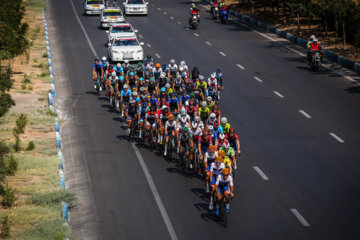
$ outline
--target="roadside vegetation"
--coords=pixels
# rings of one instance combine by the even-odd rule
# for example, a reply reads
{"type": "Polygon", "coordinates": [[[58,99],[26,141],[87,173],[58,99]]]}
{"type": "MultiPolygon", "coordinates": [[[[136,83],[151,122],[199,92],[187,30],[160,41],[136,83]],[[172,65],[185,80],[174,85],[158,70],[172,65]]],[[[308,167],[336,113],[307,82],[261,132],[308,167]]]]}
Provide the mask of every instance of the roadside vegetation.
{"type": "Polygon", "coordinates": [[[42,15],[42,10],[45,6],[45,0],[0,0],[0,118],[0,239],[64,239],[70,236],[70,229],[61,216],[61,202],[66,201],[71,208],[76,202],[75,194],[61,188],[58,173],[59,169],[54,128],[54,115],[48,109],[47,95],[50,88],[50,79],[47,61],[44,26],[42,15]]]}
{"type": "Polygon", "coordinates": [[[321,44],[325,44],[326,48],[355,61],[360,62],[360,0],[238,0],[238,2],[230,7],[242,13],[250,16],[267,24],[272,25],[281,30],[284,30],[308,40],[313,33],[318,38],[321,44]]]}

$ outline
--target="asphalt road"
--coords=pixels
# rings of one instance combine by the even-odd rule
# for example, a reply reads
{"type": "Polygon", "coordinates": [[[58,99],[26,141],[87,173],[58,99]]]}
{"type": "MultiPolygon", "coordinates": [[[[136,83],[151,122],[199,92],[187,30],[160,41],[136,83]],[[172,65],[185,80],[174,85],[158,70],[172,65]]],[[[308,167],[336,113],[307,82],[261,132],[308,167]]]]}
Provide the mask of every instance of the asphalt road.
{"type": "MultiPolygon", "coordinates": [[[[178,1],[153,0],[149,5],[149,15],[145,17],[125,17],[139,32],[139,40],[145,42],[144,50],[153,55],[156,61],[166,63],[172,58],[186,61],[189,66],[197,65],[206,77],[218,67],[224,72],[225,88],[221,100],[222,114],[228,118],[239,134],[243,151],[238,165],[235,194],[232,204],[228,228],[223,228],[207,210],[208,201],[202,180],[184,176],[176,167],[174,163],[165,161],[158,152],[153,153],[141,146],[137,147],[145,163],[178,239],[226,239],[351,239],[359,239],[360,166],[359,161],[360,105],[359,94],[354,83],[326,69],[319,73],[310,72],[303,57],[233,21],[226,26],[212,20],[205,8],[201,7],[201,18],[200,29],[187,31],[189,1],[178,1]],[[264,173],[263,177],[254,169],[255,165],[264,173]]],[[[72,0],[49,0],[48,14],[54,19],[59,47],[65,55],[71,95],[71,106],[77,127],[77,135],[81,138],[90,178],[102,239],[169,239],[170,235],[134,149],[127,139],[118,114],[110,110],[106,98],[95,96],[92,88],[91,71],[94,55],[74,14],[71,1],[97,54],[106,56],[106,36],[104,30],[99,29],[99,17],[83,16],[82,1],[72,0]]]]}

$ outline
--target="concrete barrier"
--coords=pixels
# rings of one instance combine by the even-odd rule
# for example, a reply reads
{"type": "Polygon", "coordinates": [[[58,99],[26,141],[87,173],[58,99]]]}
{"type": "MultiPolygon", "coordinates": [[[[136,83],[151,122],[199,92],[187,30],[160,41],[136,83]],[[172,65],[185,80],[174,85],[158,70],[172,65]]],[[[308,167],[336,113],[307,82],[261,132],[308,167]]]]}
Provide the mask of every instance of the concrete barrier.
{"type": "Polygon", "coordinates": [[[286,38],[286,32],[282,31],[278,29],[276,29],[276,34],[281,37],[284,38],[286,38]]]}
{"type": "Polygon", "coordinates": [[[333,52],[328,50],[324,50],[324,57],[334,62],[337,62],[338,55],[334,53],[333,52]]]}
{"type": "Polygon", "coordinates": [[[298,37],[297,40],[297,44],[305,48],[306,48],[307,41],[304,39],[298,37]]]}
{"type": "Polygon", "coordinates": [[[359,75],[360,73],[360,63],[355,63],[354,66],[354,71],[358,73],[359,75]]]}

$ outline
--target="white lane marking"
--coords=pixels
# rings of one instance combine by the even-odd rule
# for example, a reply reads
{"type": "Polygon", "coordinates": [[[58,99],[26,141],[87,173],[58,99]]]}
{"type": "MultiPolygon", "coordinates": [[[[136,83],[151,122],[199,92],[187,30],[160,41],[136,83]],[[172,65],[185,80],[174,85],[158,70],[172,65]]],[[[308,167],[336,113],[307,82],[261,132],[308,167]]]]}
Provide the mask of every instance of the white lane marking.
{"type": "Polygon", "coordinates": [[[161,8],[157,8],[158,11],[161,11],[161,8]]]}
{"type": "Polygon", "coordinates": [[[164,15],[167,15],[167,12],[163,12],[164,15]]]}
{"type": "Polygon", "coordinates": [[[155,53],[155,56],[160,59],[161,58],[159,54],[155,53]]]}
{"type": "Polygon", "coordinates": [[[219,53],[223,56],[227,56],[226,55],[225,53],[220,51],[219,53]]]}
{"type": "Polygon", "coordinates": [[[150,48],[151,48],[151,46],[148,42],[146,45],[150,48]]]}
{"type": "Polygon", "coordinates": [[[276,91],[274,91],[274,92],[278,97],[283,98],[285,97],[278,92],[276,91]]]}
{"type": "Polygon", "coordinates": [[[264,172],[257,166],[253,166],[254,170],[262,177],[262,179],[266,181],[270,179],[264,174],[264,172]]]}
{"type": "Polygon", "coordinates": [[[307,118],[310,118],[308,119],[312,118],[310,115],[303,110],[299,110],[299,112],[307,118]]]}
{"type": "Polygon", "coordinates": [[[194,32],[194,36],[199,37],[199,34],[195,33],[194,32]]]}
{"type": "Polygon", "coordinates": [[[182,24],[180,21],[177,22],[179,25],[182,24]]]}
{"type": "Polygon", "coordinates": [[[149,185],[154,197],[162,216],[168,231],[171,239],[173,240],[177,240],[178,239],[173,226],[168,215],[161,199],[154,182],[151,176],[142,156],[140,152],[133,142],[131,143],[136,155],[139,162],[146,177],[146,179],[149,185]]]}
{"type": "Polygon", "coordinates": [[[246,69],[241,65],[239,64],[235,65],[243,70],[246,69]]]}
{"type": "Polygon", "coordinates": [[[310,227],[310,225],[305,219],[298,211],[297,209],[293,208],[289,210],[291,210],[291,211],[300,222],[304,227],[310,227]]]}
{"type": "Polygon", "coordinates": [[[97,54],[89,37],[80,19],[77,14],[76,9],[72,1],[73,0],[69,0],[69,1],[72,6],[74,14],[84,34],[87,41],[92,52],[95,57],[97,56],[97,54]]]}
{"type": "MultiPolygon", "coordinates": [[[[136,146],[132,142],[132,146],[134,150],[138,160],[146,177],[148,183],[152,192],[163,219],[164,221],[168,231],[171,239],[173,240],[177,240],[178,239],[173,226],[162,202],[159,194],[157,190],[154,182],[144,161],[141,154],[136,146]]],[[[87,39],[88,43],[94,54],[94,56],[98,56],[94,48],[93,47],[92,43],[87,34],[85,29],[82,24],[78,16],[74,5],[72,1],[73,0],[69,0],[69,1],[72,6],[75,15],[82,29],[84,34],[87,39]]]]}
{"type": "Polygon", "coordinates": [[[184,28],[189,31],[191,29],[188,27],[184,28]]]}
{"type": "Polygon", "coordinates": [[[140,33],[139,36],[140,38],[144,38],[143,37],[140,33]]]}
{"type": "Polygon", "coordinates": [[[254,79],[258,81],[258,82],[262,82],[264,81],[259,78],[260,77],[254,76],[254,79]]]}
{"type": "Polygon", "coordinates": [[[207,41],[208,42],[204,42],[209,46],[213,46],[212,45],[211,43],[207,41]]]}
{"type": "Polygon", "coordinates": [[[174,17],[171,16],[170,19],[173,20],[174,20],[174,17]]]}
{"type": "Polygon", "coordinates": [[[330,135],[338,141],[338,142],[342,143],[346,142],[334,133],[329,133],[329,135],[330,135]]]}

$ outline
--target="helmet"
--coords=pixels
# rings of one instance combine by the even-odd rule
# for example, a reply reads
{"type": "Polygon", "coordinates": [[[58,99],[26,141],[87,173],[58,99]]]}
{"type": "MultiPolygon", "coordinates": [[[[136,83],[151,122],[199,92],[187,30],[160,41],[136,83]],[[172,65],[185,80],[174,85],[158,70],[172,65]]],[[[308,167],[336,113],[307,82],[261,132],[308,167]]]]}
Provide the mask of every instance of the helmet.
{"type": "Polygon", "coordinates": [[[311,35],[310,39],[313,41],[314,41],[315,37],[316,39],[315,35],[311,35]]]}
{"type": "Polygon", "coordinates": [[[183,79],[182,78],[180,74],[177,74],[176,78],[179,80],[183,79]]]}
{"type": "Polygon", "coordinates": [[[139,62],[138,65],[141,66],[144,64],[141,62],[139,62]]]}
{"type": "Polygon", "coordinates": [[[184,66],[186,64],[184,60],[183,59],[180,63],[181,66],[184,66]]]}
{"type": "Polygon", "coordinates": [[[192,123],[192,128],[197,128],[198,124],[199,123],[193,122],[192,123]]]}
{"type": "Polygon", "coordinates": [[[116,72],[112,72],[111,76],[112,74],[112,77],[114,77],[116,76],[116,72]]]}
{"type": "Polygon", "coordinates": [[[171,59],[170,62],[170,64],[175,64],[175,60],[173,59],[171,59]]]}
{"type": "Polygon", "coordinates": [[[212,111],[217,110],[218,110],[218,106],[219,105],[215,104],[212,109],[214,110],[212,111]]]}
{"type": "Polygon", "coordinates": [[[210,116],[211,119],[216,118],[216,114],[215,113],[211,113],[210,116]]]}
{"type": "Polygon", "coordinates": [[[134,76],[136,74],[134,72],[130,72],[129,74],[130,76],[134,76]]]}
{"type": "Polygon", "coordinates": [[[234,128],[230,128],[229,131],[229,133],[235,133],[235,129],[234,128]]]}
{"type": "Polygon", "coordinates": [[[228,123],[227,122],[227,118],[226,117],[222,117],[221,119],[221,123],[224,124],[228,123]]]}
{"type": "Polygon", "coordinates": [[[102,58],[102,61],[106,61],[107,59],[104,55],[102,58]]]}
{"type": "Polygon", "coordinates": [[[194,2],[193,4],[192,2],[191,7],[194,8],[196,7],[194,2]]]}
{"type": "Polygon", "coordinates": [[[171,121],[175,120],[174,119],[174,117],[171,113],[171,115],[169,115],[168,119],[171,121]]]}
{"type": "Polygon", "coordinates": [[[218,156],[222,157],[223,159],[226,155],[225,152],[223,150],[219,150],[218,152],[218,156]]]}
{"type": "Polygon", "coordinates": [[[165,88],[168,88],[166,89],[170,88],[170,84],[168,82],[165,86],[165,88]]]}
{"type": "Polygon", "coordinates": [[[118,67],[116,68],[119,68],[121,67],[121,64],[119,63],[118,62],[116,66],[118,67]]]}
{"type": "Polygon", "coordinates": [[[211,125],[209,125],[208,128],[208,130],[213,130],[215,128],[211,125]]]}
{"type": "Polygon", "coordinates": [[[221,69],[219,68],[215,71],[217,72],[221,72],[221,69]]]}
{"type": "Polygon", "coordinates": [[[187,101],[185,101],[185,105],[186,107],[189,106],[189,102],[187,101]]]}
{"type": "Polygon", "coordinates": [[[131,93],[134,95],[132,96],[136,96],[135,97],[139,94],[136,92],[131,93]]]}
{"type": "Polygon", "coordinates": [[[224,147],[222,148],[229,149],[230,146],[228,142],[224,142],[222,146],[224,147]]]}
{"type": "Polygon", "coordinates": [[[224,168],[222,171],[222,175],[227,176],[230,174],[230,169],[228,168],[224,168]]]}
{"type": "Polygon", "coordinates": [[[181,111],[181,115],[186,115],[187,113],[186,109],[184,108],[182,108],[181,111]]]}
{"type": "Polygon", "coordinates": [[[200,75],[199,78],[200,81],[203,81],[204,80],[204,76],[202,75],[200,75]]]}
{"type": "Polygon", "coordinates": [[[188,132],[188,130],[189,130],[187,126],[184,126],[182,130],[184,131],[182,132],[188,132]]]}
{"type": "Polygon", "coordinates": [[[207,104],[204,100],[201,104],[201,106],[205,108],[207,105],[207,104]]]}
{"type": "Polygon", "coordinates": [[[166,76],[167,75],[163,72],[160,74],[160,78],[165,78],[166,76]]]}
{"type": "Polygon", "coordinates": [[[160,90],[161,92],[165,92],[166,90],[163,86],[160,90]]]}
{"type": "Polygon", "coordinates": [[[223,140],[225,139],[225,136],[222,132],[219,136],[220,139],[223,140]]]}
{"type": "Polygon", "coordinates": [[[160,63],[156,63],[155,67],[158,68],[162,67],[161,66],[160,63]]]}
{"type": "Polygon", "coordinates": [[[129,86],[125,84],[123,87],[125,89],[129,88],[127,87],[129,86]]]}
{"type": "Polygon", "coordinates": [[[131,99],[129,102],[130,104],[134,104],[135,103],[135,99],[131,99]]]}
{"type": "Polygon", "coordinates": [[[207,101],[212,101],[212,97],[211,96],[207,96],[207,101]]]}
{"type": "Polygon", "coordinates": [[[141,92],[145,91],[147,89],[144,87],[140,87],[139,91],[140,89],[140,93],[141,92]]]}
{"type": "Polygon", "coordinates": [[[168,108],[166,105],[163,105],[162,108],[162,110],[164,110],[168,108]]]}
{"type": "Polygon", "coordinates": [[[129,62],[129,60],[124,60],[124,63],[128,64],[129,62]]]}
{"type": "Polygon", "coordinates": [[[216,77],[214,73],[212,73],[211,76],[212,80],[213,79],[216,77]]]}
{"type": "Polygon", "coordinates": [[[139,81],[143,81],[144,79],[145,78],[141,77],[140,76],[139,81]]]}
{"type": "Polygon", "coordinates": [[[93,61],[98,62],[99,62],[99,59],[97,58],[93,61]]]}
{"type": "Polygon", "coordinates": [[[155,80],[154,77],[150,77],[149,80],[152,82],[155,80]]]}
{"type": "Polygon", "coordinates": [[[216,148],[214,145],[210,145],[208,149],[209,152],[215,152],[216,148]]]}
{"type": "Polygon", "coordinates": [[[187,121],[186,117],[182,117],[181,120],[182,123],[186,123],[187,121]]]}
{"type": "Polygon", "coordinates": [[[215,158],[215,162],[219,163],[223,162],[223,161],[222,157],[218,156],[215,158]]]}
{"type": "Polygon", "coordinates": [[[179,71],[184,71],[184,69],[181,65],[179,68],[179,71]]]}
{"type": "Polygon", "coordinates": [[[111,64],[109,67],[109,70],[112,70],[113,68],[113,66],[111,64]]]}
{"type": "Polygon", "coordinates": [[[120,81],[123,81],[124,79],[123,75],[122,77],[121,75],[119,78],[120,81]]]}
{"type": "Polygon", "coordinates": [[[130,65],[130,68],[133,69],[136,67],[134,65],[130,65]]]}
{"type": "Polygon", "coordinates": [[[198,116],[195,117],[195,122],[200,122],[200,117],[198,116]]]}

